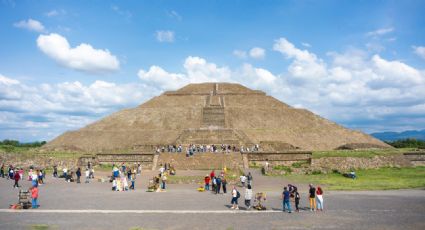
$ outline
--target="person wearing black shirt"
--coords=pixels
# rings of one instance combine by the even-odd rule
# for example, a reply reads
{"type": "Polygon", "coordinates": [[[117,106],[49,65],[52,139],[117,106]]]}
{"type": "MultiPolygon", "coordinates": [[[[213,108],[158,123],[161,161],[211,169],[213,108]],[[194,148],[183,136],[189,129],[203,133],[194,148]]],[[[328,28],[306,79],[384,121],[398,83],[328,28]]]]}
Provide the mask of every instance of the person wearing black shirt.
{"type": "Polygon", "coordinates": [[[316,189],[311,183],[309,186],[309,193],[310,209],[311,211],[315,211],[316,209],[316,189]]]}

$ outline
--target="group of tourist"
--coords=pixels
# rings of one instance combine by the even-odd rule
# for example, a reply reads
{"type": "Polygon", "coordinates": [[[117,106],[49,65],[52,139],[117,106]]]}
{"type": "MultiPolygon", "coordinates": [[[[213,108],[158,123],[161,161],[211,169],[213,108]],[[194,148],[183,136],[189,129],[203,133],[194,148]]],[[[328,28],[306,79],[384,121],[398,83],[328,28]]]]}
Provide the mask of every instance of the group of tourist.
{"type": "Polygon", "coordinates": [[[136,164],[131,167],[126,166],[124,162],[123,162],[119,168],[114,164],[113,163],[112,170],[112,174],[110,182],[112,183],[112,191],[124,191],[135,190],[135,187],[136,175],[141,175],[142,167],[143,166],[139,163],[136,164]],[[131,183],[129,186],[129,182],[131,183]]]}
{"type": "MultiPolygon", "coordinates": [[[[301,197],[296,186],[289,184],[287,185],[289,186],[285,186],[283,191],[282,196],[283,203],[282,204],[284,213],[286,210],[289,214],[290,213],[292,212],[290,199],[293,198],[295,206],[295,211],[298,212],[300,211],[299,206],[299,204],[301,197]]],[[[316,189],[311,183],[309,186],[308,196],[309,198],[309,205],[310,211],[323,211],[324,206],[323,191],[323,190],[319,185],[316,189]]]]}
{"type": "MultiPolygon", "coordinates": [[[[190,145],[186,147],[186,155],[187,157],[192,156],[196,153],[200,153],[213,152],[211,153],[223,152],[227,153],[234,152],[255,152],[259,151],[259,145],[257,144],[251,147],[243,147],[245,146],[238,147],[234,145],[223,144],[219,145],[200,145],[190,144],[190,145]]],[[[162,153],[166,152],[171,153],[175,153],[173,152],[179,153],[183,152],[183,146],[181,145],[169,145],[167,146],[162,146],[156,147],[156,152],[159,153],[163,152],[162,153]]]]}

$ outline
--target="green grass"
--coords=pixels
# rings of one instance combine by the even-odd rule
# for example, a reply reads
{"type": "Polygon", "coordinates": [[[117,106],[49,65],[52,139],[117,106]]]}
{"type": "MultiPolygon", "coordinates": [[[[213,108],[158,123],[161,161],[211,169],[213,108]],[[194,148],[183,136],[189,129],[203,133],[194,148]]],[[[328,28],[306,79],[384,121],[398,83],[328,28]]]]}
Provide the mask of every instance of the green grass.
{"type": "Polygon", "coordinates": [[[414,150],[410,148],[405,148],[397,149],[393,148],[395,149],[379,149],[357,150],[343,150],[321,151],[317,151],[313,152],[312,157],[313,158],[318,159],[316,158],[331,157],[355,157],[372,158],[375,156],[383,156],[398,155],[408,151],[414,150]]]}
{"type": "Polygon", "coordinates": [[[54,229],[58,229],[58,227],[57,226],[53,226],[45,224],[34,224],[32,225],[31,225],[29,229],[34,230],[45,230],[54,229]]]}
{"type": "Polygon", "coordinates": [[[409,168],[388,168],[356,170],[357,179],[353,180],[345,177],[338,173],[307,175],[299,175],[293,174],[283,176],[287,179],[296,183],[310,183],[322,185],[329,190],[385,190],[394,189],[417,188],[421,188],[425,187],[425,166],[409,168]]]}

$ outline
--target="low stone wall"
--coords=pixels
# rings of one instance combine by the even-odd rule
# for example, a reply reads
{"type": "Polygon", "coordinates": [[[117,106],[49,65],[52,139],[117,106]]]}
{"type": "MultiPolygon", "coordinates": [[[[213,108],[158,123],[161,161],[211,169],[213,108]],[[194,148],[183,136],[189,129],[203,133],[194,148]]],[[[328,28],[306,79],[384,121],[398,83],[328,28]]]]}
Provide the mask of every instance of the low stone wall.
{"type": "Polygon", "coordinates": [[[196,153],[192,156],[188,157],[183,153],[160,153],[158,161],[158,168],[160,164],[169,163],[173,166],[178,170],[184,170],[188,169],[197,170],[203,170],[220,169],[225,166],[228,168],[242,168],[243,166],[242,155],[239,153],[196,153]]]}
{"type": "Polygon", "coordinates": [[[315,159],[312,159],[311,166],[310,170],[328,171],[337,170],[341,172],[346,172],[352,169],[367,169],[385,167],[407,167],[412,166],[411,162],[402,155],[398,155],[394,156],[376,156],[372,158],[348,157],[331,157],[315,159]]]}
{"type": "Polygon", "coordinates": [[[38,168],[51,168],[55,165],[61,168],[63,167],[74,168],[78,166],[78,157],[72,158],[55,158],[51,156],[47,156],[42,154],[38,154],[31,156],[24,156],[17,153],[0,153],[0,164],[8,165],[12,165],[17,167],[28,168],[31,166],[38,168]]]}
{"type": "Polygon", "coordinates": [[[310,163],[312,154],[312,152],[306,151],[299,151],[293,150],[295,151],[272,152],[251,152],[245,153],[247,156],[250,165],[264,166],[267,161],[271,166],[280,165],[290,166],[294,163],[299,162],[306,162],[310,163]]]}
{"type": "Polygon", "coordinates": [[[413,151],[415,152],[410,152],[404,153],[404,157],[411,162],[412,165],[417,166],[425,166],[425,151],[413,151]]]}

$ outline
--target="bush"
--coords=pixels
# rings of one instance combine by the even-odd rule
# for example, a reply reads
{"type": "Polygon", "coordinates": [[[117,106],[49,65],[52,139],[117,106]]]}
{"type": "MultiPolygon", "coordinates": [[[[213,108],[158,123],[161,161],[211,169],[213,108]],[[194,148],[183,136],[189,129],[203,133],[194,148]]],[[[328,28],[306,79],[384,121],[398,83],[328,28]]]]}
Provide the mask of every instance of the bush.
{"type": "Polygon", "coordinates": [[[396,148],[425,148],[425,141],[423,140],[419,140],[411,138],[406,138],[408,139],[404,139],[393,141],[387,141],[386,143],[396,148]]]}

